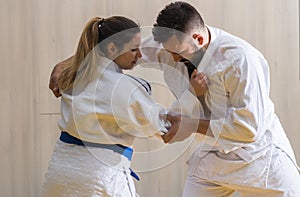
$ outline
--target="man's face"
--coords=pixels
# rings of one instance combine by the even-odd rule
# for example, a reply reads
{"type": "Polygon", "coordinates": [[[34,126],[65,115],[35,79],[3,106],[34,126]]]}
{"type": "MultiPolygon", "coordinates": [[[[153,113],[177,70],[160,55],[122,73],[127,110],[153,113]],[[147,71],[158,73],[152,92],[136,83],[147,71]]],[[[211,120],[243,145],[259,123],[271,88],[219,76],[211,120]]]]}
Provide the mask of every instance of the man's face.
{"type": "Polygon", "coordinates": [[[172,56],[175,62],[176,61],[180,61],[189,60],[193,59],[195,52],[198,50],[193,38],[187,35],[181,40],[180,40],[174,35],[172,35],[167,41],[162,43],[165,50],[169,52],[172,56]]]}

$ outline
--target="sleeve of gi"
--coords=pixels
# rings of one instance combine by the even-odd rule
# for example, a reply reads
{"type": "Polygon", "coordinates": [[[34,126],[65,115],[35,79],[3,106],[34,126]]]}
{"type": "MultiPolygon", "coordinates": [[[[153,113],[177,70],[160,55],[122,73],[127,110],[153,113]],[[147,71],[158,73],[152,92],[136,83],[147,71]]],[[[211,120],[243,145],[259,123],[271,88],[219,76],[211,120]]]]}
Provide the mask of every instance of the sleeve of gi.
{"type": "Polygon", "coordinates": [[[117,84],[114,88],[113,92],[119,96],[112,95],[112,108],[114,117],[118,123],[120,127],[127,133],[136,136],[143,137],[147,137],[161,132],[168,132],[164,126],[165,122],[163,118],[161,118],[163,113],[165,115],[165,110],[160,104],[155,102],[146,90],[143,84],[137,81],[126,75],[124,75],[117,84]]]}
{"type": "Polygon", "coordinates": [[[230,56],[232,59],[231,64],[224,72],[224,84],[227,96],[229,100],[229,107],[224,118],[217,119],[210,122],[210,128],[216,138],[218,136],[230,143],[234,142],[239,143],[246,143],[255,141],[262,135],[266,128],[267,123],[266,122],[269,111],[268,101],[269,97],[268,67],[266,62],[263,57],[252,51],[239,51],[237,54],[235,50],[230,56]]]}

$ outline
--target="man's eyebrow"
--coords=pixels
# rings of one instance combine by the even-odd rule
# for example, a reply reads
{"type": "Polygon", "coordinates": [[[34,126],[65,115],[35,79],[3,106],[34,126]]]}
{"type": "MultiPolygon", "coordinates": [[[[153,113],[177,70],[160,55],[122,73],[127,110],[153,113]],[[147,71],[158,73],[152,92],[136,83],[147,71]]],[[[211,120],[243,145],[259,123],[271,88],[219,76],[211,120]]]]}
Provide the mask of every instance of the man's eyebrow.
{"type": "Polygon", "coordinates": [[[172,50],[166,49],[164,49],[168,52],[174,54],[178,54],[178,53],[172,50]]]}
{"type": "Polygon", "coordinates": [[[171,51],[166,49],[166,51],[170,53],[179,55],[187,51],[188,50],[185,50],[178,52],[171,51]]]}
{"type": "Polygon", "coordinates": [[[166,49],[166,51],[173,54],[178,54],[176,52],[172,51],[166,49]]]}

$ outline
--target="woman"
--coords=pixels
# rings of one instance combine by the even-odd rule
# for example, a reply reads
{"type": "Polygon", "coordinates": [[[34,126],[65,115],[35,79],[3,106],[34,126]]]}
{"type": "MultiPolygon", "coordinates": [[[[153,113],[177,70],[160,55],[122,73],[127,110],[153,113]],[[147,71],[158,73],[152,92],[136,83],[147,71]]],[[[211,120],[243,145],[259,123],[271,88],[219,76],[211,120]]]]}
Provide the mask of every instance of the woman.
{"type": "Polygon", "coordinates": [[[165,130],[163,121],[159,119],[159,114],[165,110],[154,103],[150,96],[150,87],[147,82],[122,73],[122,69],[128,70],[133,68],[138,58],[142,57],[139,47],[141,41],[140,28],[135,22],[124,17],[116,16],[104,19],[97,17],[90,20],[82,33],[75,55],[66,62],[67,67],[63,72],[59,80],[59,90],[62,96],[61,101],[61,119],[58,124],[62,132],[52,156],[41,196],[69,196],[89,196],[135,196],[135,189],[129,168],[132,151],[131,147],[136,136],[150,136],[165,130]]]}

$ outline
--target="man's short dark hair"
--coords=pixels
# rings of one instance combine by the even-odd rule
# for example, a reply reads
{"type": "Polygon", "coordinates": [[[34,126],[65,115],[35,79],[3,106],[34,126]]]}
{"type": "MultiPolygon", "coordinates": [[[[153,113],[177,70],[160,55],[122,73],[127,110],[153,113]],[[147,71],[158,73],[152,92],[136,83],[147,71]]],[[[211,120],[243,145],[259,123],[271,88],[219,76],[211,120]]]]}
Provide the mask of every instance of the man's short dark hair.
{"type": "Polygon", "coordinates": [[[177,34],[174,32],[178,32],[187,33],[194,28],[197,27],[203,28],[205,26],[202,18],[199,12],[191,5],[185,2],[178,1],[178,2],[171,3],[164,8],[158,15],[152,31],[154,38],[154,40],[160,42],[164,42],[168,40],[172,35],[177,34]]]}

